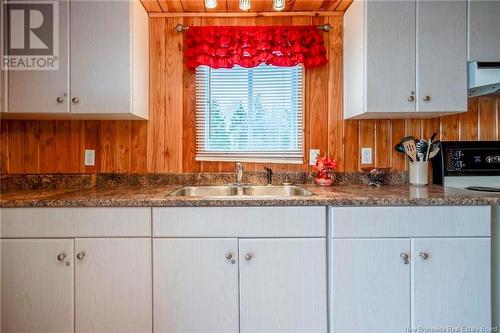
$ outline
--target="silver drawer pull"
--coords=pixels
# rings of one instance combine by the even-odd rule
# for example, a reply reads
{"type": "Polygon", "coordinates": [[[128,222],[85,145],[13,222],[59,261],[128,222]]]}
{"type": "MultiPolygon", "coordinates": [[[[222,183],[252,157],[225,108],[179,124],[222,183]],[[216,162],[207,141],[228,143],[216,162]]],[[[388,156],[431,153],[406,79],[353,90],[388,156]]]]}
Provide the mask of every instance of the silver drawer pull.
{"type": "Polygon", "coordinates": [[[402,258],[404,264],[407,265],[409,264],[409,258],[408,254],[404,253],[400,253],[400,257],[402,258]]]}
{"type": "Polygon", "coordinates": [[[429,256],[428,254],[424,252],[420,252],[419,255],[419,257],[423,259],[423,260],[427,260],[429,256]]]}

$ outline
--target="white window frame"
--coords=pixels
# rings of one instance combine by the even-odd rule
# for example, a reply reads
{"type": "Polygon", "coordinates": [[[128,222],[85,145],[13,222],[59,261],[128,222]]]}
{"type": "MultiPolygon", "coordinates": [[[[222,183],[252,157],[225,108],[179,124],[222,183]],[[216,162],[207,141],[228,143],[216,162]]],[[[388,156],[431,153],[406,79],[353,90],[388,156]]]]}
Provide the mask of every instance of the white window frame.
{"type": "Polygon", "coordinates": [[[196,77],[195,81],[196,89],[196,161],[216,161],[239,162],[256,162],[275,163],[302,164],[304,160],[304,121],[305,117],[304,106],[304,69],[302,65],[296,66],[298,78],[296,111],[297,129],[295,138],[297,143],[296,149],[285,149],[247,150],[237,151],[211,150],[207,147],[209,134],[209,128],[206,120],[210,117],[210,108],[211,100],[209,79],[213,69],[204,66],[198,66],[196,70],[196,77]]]}

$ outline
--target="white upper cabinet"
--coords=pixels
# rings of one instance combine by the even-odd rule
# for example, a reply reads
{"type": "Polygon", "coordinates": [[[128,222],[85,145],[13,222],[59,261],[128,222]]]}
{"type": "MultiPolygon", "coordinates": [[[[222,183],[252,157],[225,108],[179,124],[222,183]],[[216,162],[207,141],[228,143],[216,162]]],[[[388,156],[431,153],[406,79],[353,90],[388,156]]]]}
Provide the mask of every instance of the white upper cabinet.
{"type": "Polygon", "coordinates": [[[500,1],[496,0],[468,0],[468,61],[493,62],[500,62],[500,57],[500,1]]]}
{"type": "Polygon", "coordinates": [[[94,115],[92,114],[108,115],[115,119],[135,117],[148,118],[148,87],[149,83],[148,40],[148,20],[147,15],[139,1],[72,1],[70,9],[71,45],[71,115],[81,114],[94,115]]]}
{"type": "Polygon", "coordinates": [[[378,112],[413,112],[414,104],[408,100],[409,96],[414,96],[415,90],[415,73],[414,69],[415,57],[415,26],[414,3],[410,1],[386,2],[379,3],[373,2],[366,2],[367,10],[371,13],[366,17],[368,29],[366,37],[366,50],[367,54],[366,61],[366,99],[368,105],[373,106],[369,111],[378,112]],[[396,25],[399,29],[393,29],[396,25]]]}
{"type": "Polygon", "coordinates": [[[467,110],[467,73],[466,50],[466,1],[417,1],[417,112],[454,112],[467,110]]]}
{"type": "Polygon", "coordinates": [[[59,13],[59,25],[58,29],[59,39],[58,70],[12,70],[8,72],[8,103],[2,111],[11,114],[40,114],[68,116],[70,111],[69,84],[69,28],[68,24],[69,16],[69,1],[61,0],[58,1],[59,13]]]}
{"type": "Polygon", "coordinates": [[[466,30],[466,1],[424,1],[418,0],[372,1],[355,0],[346,13],[344,19],[344,118],[363,118],[367,119],[415,117],[433,117],[441,115],[467,111],[466,30]]]}
{"type": "Polygon", "coordinates": [[[57,119],[61,118],[84,119],[147,119],[149,104],[149,45],[148,16],[139,0],[119,1],[107,1],[59,0],[59,70],[51,70],[9,71],[8,76],[9,86],[8,105],[2,117],[17,118],[29,118],[34,119],[51,117],[57,119]]]}

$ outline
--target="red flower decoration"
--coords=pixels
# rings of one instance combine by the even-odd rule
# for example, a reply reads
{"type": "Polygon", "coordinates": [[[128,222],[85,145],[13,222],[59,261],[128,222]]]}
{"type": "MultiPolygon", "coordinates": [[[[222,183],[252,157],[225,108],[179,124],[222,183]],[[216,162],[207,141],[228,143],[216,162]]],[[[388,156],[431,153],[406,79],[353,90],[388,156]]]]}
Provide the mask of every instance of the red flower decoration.
{"type": "Polygon", "coordinates": [[[186,67],[194,69],[199,65],[204,65],[214,68],[231,68],[237,65],[244,67],[255,67],[263,63],[276,66],[289,67],[302,63],[306,67],[316,67],[325,65],[328,61],[326,57],[326,50],[323,43],[323,34],[314,26],[275,27],[271,26],[209,26],[203,27],[191,26],[185,37],[185,47],[184,54],[186,67]]]}
{"type": "Polygon", "coordinates": [[[313,166],[313,170],[314,168],[316,174],[316,178],[323,179],[329,179],[331,178],[331,174],[337,167],[337,161],[331,159],[325,155],[321,156],[322,155],[318,155],[316,160],[316,164],[313,166]]]}

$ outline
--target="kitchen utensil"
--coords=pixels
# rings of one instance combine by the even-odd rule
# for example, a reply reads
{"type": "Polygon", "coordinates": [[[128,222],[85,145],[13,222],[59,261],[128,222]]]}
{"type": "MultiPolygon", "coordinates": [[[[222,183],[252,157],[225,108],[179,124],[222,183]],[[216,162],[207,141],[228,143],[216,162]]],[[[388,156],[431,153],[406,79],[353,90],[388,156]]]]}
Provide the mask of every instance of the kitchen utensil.
{"type": "Polygon", "coordinates": [[[422,162],[422,160],[426,153],[428,145],[427,141],[423,139],[419,139],[421,140],[416,140],[415,144],[416,146],[417,151],[417,155],[422,162]],[[422,158],[421,156],[422,154],[422,158]]]}
{"type": "Polygon", "coordinates": [[[435,157],[439,151],[440,149],[438,145],[434,150],[431,150],[430,155],[429,153],[428,159],[431,159],[435,157]]]}
{"type": "Polygon", "coordinates": [[[415,139],[413,136],[409,136],[402,139],[402,143],[405,150],[406,154],[410,157],[411,161],[417,161],[417,151],[415,143],[415,139]]]}
{"type": "Polygon", "coordinates": [[[405,154],[406,153],[404,148],[402,142],[400,142],[395,146],[395,150],[397,151],[405,154]]]}
{"type": "Polygon", "coordinates": [[[429,156],[431,147],[434,140],[437,134],[438,133],[434,132],[429,140],[427,144],[427,149],[425,159],[427,161],[429,160],[429,156]]]}

